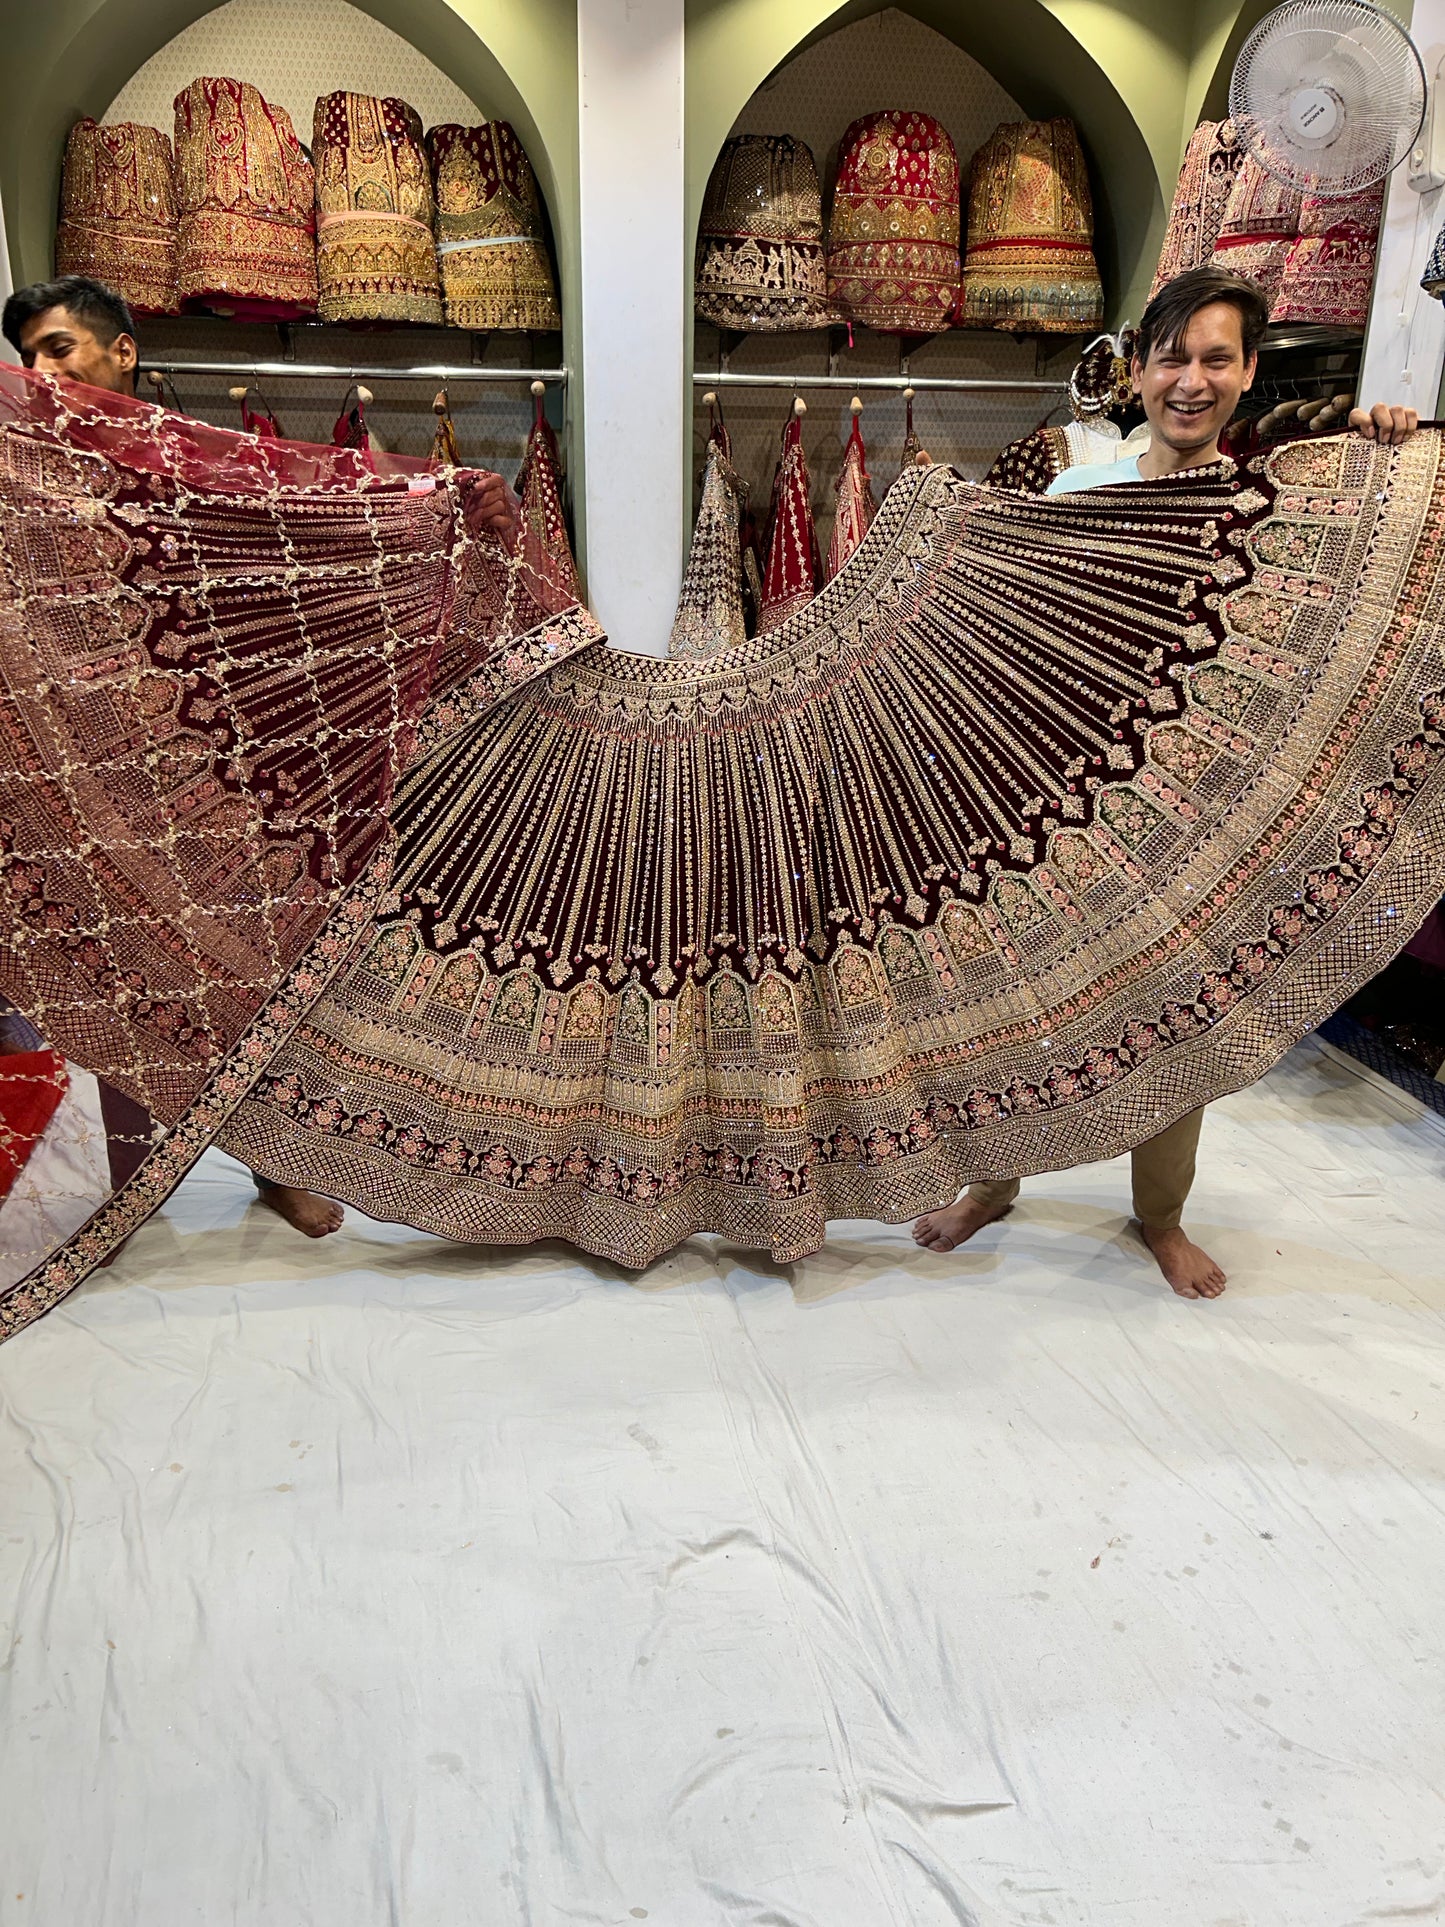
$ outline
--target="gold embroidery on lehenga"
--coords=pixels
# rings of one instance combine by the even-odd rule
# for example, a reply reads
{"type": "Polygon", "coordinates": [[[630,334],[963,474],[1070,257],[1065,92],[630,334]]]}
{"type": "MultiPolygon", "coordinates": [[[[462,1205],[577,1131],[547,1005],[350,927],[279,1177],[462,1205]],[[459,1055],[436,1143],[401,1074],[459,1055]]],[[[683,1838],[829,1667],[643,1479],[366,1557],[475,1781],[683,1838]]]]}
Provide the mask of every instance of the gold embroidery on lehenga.
{"type": "Polygon", "coordinates": [[[636,1265],[701,1227],[793,1255],[816,1247],[829,1216],[906,1216],[978,1174],[1063,1165],[1139,1139],[1261,1068],[1374,962],[1388,906],[1421,905],[1441,883],[1445,673],[1428,614],[1442,580],[1437,436],[1395,451],[1345,439],[1146,487],[1049,502],[982,492],[944,468],[913,472],[889,494],[857,553],[808,610],[704,667],[598,655],[566,664],[514,703],[451,734],[403,780],[394,813],[404,844],[392,917],[405,984],[464,957],[483,973],[464,1049],[424,998],[405,1010],[368,970],[319,1004],[227,1141],[262,1167],[453,1235],[510,1239],[559,1234],[636,1265]],[[406,1118],[406,1145],[360,1137],[363,1087],[406,1118]]]}

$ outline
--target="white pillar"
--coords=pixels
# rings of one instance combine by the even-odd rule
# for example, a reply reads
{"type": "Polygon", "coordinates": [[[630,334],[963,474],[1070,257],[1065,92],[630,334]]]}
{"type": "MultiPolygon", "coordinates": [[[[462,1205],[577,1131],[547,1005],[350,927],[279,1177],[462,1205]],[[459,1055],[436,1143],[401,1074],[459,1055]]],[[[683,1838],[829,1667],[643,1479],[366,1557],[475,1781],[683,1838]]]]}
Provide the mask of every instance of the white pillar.
{"type": "MultiPolygon", "coordinates": [[[[1424,418],[1434,416],[1445,360],[1445,306],[1418,285],[1435,237],[1445,217],[1445,188],[1420,195],[1409,184],[1403,163],[1390,177],[1381,232],[1377,270],[1358,390],[1358,401],[1366,407],[1378,402],[1415,407],[1424,418]]],[[[1445,115],[1445,89],[1437,100],[1436,74],[1445,56],[1445,0],[1415,0],[1409,29],[1420,53],[1430,86],[1432,111],[1445,115]]]]}
{"type": "Polygon", "coordinates": [[[581,235],[587,582],[589,598],[615,647],[663,655],[674,614],[683,564],[684,399],[688,354],[684,220],[683,130],[684,0],[579,0],[581,235]]]}

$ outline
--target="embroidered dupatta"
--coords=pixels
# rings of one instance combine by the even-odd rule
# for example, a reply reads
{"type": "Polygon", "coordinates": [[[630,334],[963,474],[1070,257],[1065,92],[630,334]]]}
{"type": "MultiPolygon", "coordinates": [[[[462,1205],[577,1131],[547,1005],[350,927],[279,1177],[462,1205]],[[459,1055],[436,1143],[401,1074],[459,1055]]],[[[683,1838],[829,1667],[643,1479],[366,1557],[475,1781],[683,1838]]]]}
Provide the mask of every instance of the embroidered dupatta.
{"type": "Polygon", "coordinates": [[[387,883],[393,838],[385,812],[431,695],[447,690],[425,725],[433,735],[597,634],[554,581],[554,566],[529,537],[512,546],[467,535],[459,476],[409,461],[233,434],[133,401],[0,367],[0,889],[8,912],[0,932],[0,996],[31,1021],[47,1043],[145,1114],[137,1168],[57,1252],[35,1251],[30,1275],[0,1292],[0,1336],[53,1305],[164,1199],[363,935],[387,883]]]}

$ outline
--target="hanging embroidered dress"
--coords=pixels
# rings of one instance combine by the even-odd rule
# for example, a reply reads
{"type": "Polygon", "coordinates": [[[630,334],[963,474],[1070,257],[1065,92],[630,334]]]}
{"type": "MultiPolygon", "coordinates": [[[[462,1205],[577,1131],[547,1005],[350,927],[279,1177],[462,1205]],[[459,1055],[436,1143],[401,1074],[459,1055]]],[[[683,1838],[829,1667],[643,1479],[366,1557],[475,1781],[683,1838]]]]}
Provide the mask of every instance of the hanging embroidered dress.
{"type": "Polygon", "coordinates": [[[745,487],[731,462],[728,432],[714,415],[706,449],[701,499],[668,648],[669,656],[699,659],[739,645],[747,639],[743,550],[740,529],[745,487]]]}
{"type": "Polygon", "coordinates": [[[555,579],[568,586],[572,599],[580,597],[580,583],[569,535],[563,499],[561,458],[556,434],[545,415],[544,394],[535,396],[534,419],[516,482],[523,522],[540,552],[548,556],[555,579]]]}
{"type": "MultiPolygon", "coordinates": [[[[770,634],[701,666],[593,650],[527,684],[545,645],[577,633],[569,616],[497,646],[431,705],[389,812],[400,850],[389,886],[357,868],[386,838],[378,807],[423,693],[451,541],[450,486],[358,476],[361,505],[265,485],[238,541],[235,499],[178,455],[149,475],[90,445],[88,422],[10,422],[0,433],[6,519],[4,881],[19,933],[0,932],[0,987],[69,1058],[130,1081],[169,1128],[167,1165],[2,1301],[12,1327],[34,1316],[112,1247],[211,1136],[264,1172],[455,1239],[513,1242],[554,1235],[633,1266],[706,1229],[790,1260],[818,1248],[830,1217],[904,1218],[953,1196],[964,1182],[1111,1157],[1258,1074],[1399,949],[1445,887],[1445,473],[1437,430],[1390,449],[1345,434],[1162,480],[1043,500],[980,489],[944,465],[911,471],[890,493],[858,551],[811,605],[770,634]]],[[[467,604],[495,643],[505,568],[467,604]]],[[[476,659],[445,635],[436,677],[476,659]]]]}
{"type": "Polygon", "coordinates": [[[406,102],[342,91],[319,97],[315,102],[313,136],[317,200],[317,264],[320,314],[327,321],[405,321],[440,325],[444,318],[433,230],[434,201],[420,118],[406,102]]]}
{"type": "Polygon", "coordinates": [[[555,282],[543,232],[541,204],[533,172],[520,140],[508,122],[497,120],[469,127],[448,123],[431,128],[425,138],[432,169],[436,209],[436,248],[447,324],[473,330],[555,330],[562,327],[555,282]]]}
{"type": "Polygon", "coordinates": [[[766,559],[758,627],[760,635],[775,629],[813,601],[822,580],[822,565],[810,497],[811,485],[803,443],[801,420],[796,413],[790,415],[783,431],[782,448],[772,487],[766,547],[766,559]]]}
{"type": "Polygon", "coordinates": [[[254,86],[227,78],[199,77],[174,99],[175,154],[179,207],[178,293],[183,308],[211,310],[242,321],[287,321],[316,313],[315,174],[284,109],[268,104],[254,86]]]}
{"type": "Polygon", "coordinates": [[[866,453],[859,420],[855,416],[835,489],[835,513],[825,572],[825,580],[831,581],[861,543],[877,512],[866,464],[866,453]]]}
{"type": "Polygon", "coordinates": [[[56,238],[55,265],[57,277],[82,274],[116,289],[136,315],[171,314],[178,310],[177,263],[179,228],[175,168],[170,138],[158,129],[131,123],[101,125],[86,117],[73,126],[66,142],[62,173],[61,216],[56,238]]]}

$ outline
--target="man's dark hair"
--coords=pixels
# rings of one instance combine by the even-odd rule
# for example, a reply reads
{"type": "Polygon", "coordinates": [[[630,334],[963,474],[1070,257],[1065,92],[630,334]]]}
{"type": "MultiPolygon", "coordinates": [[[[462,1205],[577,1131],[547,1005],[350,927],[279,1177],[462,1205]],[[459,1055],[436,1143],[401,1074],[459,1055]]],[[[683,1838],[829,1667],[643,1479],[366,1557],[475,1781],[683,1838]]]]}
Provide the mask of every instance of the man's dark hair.
{"type": "Polygon", "coordinates": [[[74,319],[88,327],[102,344],[108,346],[123,332],[138,340],[136,326],[126,302],[113,288],[85,276],[68,276],[49,282],[38,282],[16,291],[5,302],[3,312],[3,335],[18,352],[21,347],[21,331],[29,321],[51,309],[64,308],[74,319]]]}
{"type": "Polygon", "coordinates": [[[1138,330],[1136,350],[1142,364],[1147,362],[1154,348],[1176,348],[1181,342],[1194,315],[1205,306],[1223,301],[1238,311],[1245,360],[1258,349],[1268,325],[1269,307],[1259,287],[1253,282],[1210,264],[1182,273],[1164,285],[1145,308],[1138,330]]]}

